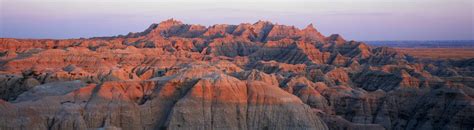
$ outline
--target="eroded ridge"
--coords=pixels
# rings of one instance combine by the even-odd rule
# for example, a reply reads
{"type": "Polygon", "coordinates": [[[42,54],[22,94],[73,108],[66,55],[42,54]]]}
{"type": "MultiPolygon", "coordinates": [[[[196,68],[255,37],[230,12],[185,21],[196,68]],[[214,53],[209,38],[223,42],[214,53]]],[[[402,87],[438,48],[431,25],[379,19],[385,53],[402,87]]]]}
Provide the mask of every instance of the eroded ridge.
{"type": "Polygon", "coordinates": [[[416,58],[387,47],[373,48],[362,42],[348,41],[337,34],[324,36],[311,24],[304,29],[262,21],[253,24],[245,23],[237,25],[220,24],[207,27],[199,25],[185,24],[179,21],[171,19],[157,24],[152,24],[146,31],[111,37],[100,37],[85,39],[52,40],[48,39],[16,39],[0,38],[0,129],[79,129],[102,128],[143,129],[345,129],[349,128],[366,129],[472,129],[474,125],[473,74],[474,59],[425,61],[421,61],[416,58]]]}

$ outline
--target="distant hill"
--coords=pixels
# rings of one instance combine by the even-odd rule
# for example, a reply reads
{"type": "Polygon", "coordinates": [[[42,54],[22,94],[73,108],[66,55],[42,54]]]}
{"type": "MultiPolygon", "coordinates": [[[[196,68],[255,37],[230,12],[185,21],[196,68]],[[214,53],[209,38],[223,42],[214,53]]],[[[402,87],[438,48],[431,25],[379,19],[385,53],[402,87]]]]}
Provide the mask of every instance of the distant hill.
{"type": "Polygon", "coordinates": [[[441,40],[437,41],[367,41],[365,42],[371,46],[379,47],[380,46],[394,47],[403,48],[474,48],[474,40],[441,40]]]}

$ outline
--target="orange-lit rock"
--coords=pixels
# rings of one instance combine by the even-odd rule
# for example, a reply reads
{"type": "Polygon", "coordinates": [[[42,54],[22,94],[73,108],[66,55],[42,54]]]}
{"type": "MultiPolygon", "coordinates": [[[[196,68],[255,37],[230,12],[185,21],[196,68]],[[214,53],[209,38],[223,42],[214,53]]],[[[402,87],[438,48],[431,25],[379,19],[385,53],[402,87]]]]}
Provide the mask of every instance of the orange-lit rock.
{"type": "Polygon", "coordinates": [[[22,39],[0,38],[0,129],[201,129],[459,129],[468,129],[474,127],[474,99],[472,59],[427,61],[418,59],[388,47],[373,48],[362,42],[346,40],[337,34],[326,37],[316,30],[311,23],[304,29],[262,21],[233,25],[221,24],[208,27],[185,23],[171,19],[150,26],[146,31],[111,37],[54,40],[50,39],[22,39]]]}

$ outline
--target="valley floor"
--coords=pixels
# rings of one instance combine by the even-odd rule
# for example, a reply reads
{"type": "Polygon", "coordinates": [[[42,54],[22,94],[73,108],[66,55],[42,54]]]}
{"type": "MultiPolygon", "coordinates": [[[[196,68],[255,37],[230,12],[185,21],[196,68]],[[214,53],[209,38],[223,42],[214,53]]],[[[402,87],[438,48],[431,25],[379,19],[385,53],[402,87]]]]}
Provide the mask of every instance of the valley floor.
{"type": "Polygon", "coordinates": [[[465,59],[474,58],[474,48],[396,48],[399,52],[403,52],[409,54],[418,58],[439,59],[465,59]]]}

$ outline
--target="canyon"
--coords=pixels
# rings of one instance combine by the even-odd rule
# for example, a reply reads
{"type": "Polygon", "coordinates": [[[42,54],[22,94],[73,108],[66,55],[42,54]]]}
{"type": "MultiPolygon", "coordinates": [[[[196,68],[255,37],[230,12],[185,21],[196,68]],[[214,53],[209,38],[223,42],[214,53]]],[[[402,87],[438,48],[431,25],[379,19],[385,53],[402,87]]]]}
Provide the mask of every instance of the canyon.
{"type": "Polygon", "coordinates": [[[362,42],[344,39],[341,35],[335,34],[325,37],[311,24],[302,29],[292,26],[275,24],[267,21],[234,25],[220,24],[209,26],[186,24],[173,18],[153,25],[141,32],[115,36],[73,39],[26,39],[0,38],[0,130],[17,129],[201,129],[350,129],[447,129],[472,130],[474,124],[474,58],[450,59],[425,59],[388,47],[374,47],[362,42]]]}

